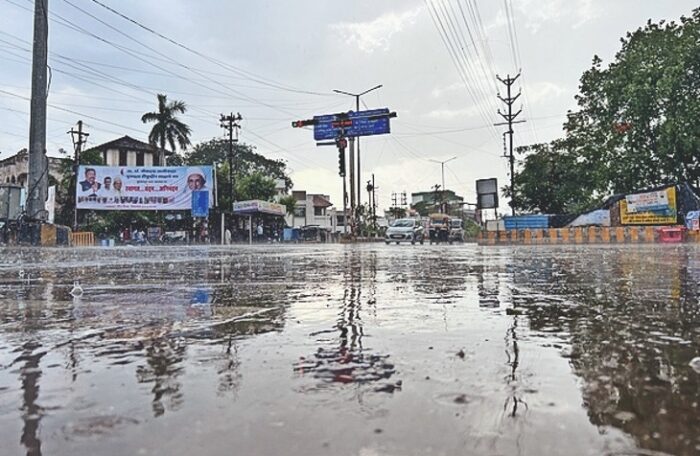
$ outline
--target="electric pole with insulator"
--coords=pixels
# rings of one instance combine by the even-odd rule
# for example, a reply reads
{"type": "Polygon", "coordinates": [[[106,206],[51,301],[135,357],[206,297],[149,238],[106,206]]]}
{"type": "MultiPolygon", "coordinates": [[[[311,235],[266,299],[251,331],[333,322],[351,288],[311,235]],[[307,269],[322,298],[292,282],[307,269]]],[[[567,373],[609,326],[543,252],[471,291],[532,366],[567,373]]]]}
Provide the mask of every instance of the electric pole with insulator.
{"type": "Polygon", "coordinates": [[[227,116],[221,114],[220,121],[221,127],[228,131],[229,139],[228,162],[229,168],[229,194],[231,202],[231,208],[234,201],[235,201],[234,180],[234,171],[233,167],[234,161],[234,143],[238,143],[238,130],[241,128],[239,122],[243,119],[239,112],[235,115],[231,113],[227,116]]]}
{"type": "Polygon", "coordinates": [[[516,199],[514,183],[514,163],[515,161],[513,151],[513,124],[526,122],[522,120],[516,121],[517,116],[522,113],[522,107],[514,114],[512,108],[515,101],[521,96],[520,90],[517,95],[512,96],[511,87],[520,76],[520,71],[515,77],[511,78],[509,74],[504,80],[497,76],[497,79],[507,87],[507,94],[506,98],[501,97],[500,93],[496,95],[501,101],[507,105],[507,113],[502,113],[499,108],[498,113],[506,122],[493,124],[497,126],[508,125],[508,130],[504,133],[509,135],[509,155],[508,155],[510,167],[510,186],[512,215],[515,215],[515,199],[516,199]]]}

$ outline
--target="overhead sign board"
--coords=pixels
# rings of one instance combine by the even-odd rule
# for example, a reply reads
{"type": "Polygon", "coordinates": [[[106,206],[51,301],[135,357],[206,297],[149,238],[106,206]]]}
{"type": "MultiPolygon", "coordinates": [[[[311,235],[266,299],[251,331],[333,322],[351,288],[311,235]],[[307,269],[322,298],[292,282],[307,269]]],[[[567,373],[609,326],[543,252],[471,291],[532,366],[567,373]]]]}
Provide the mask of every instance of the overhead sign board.
{"type": "Polygon", "coordinates": [[[313,118],[314,132],[314,139],[317,141],[336,139],[340,134],[341,127],[344,131],[344,136],[349,137],[353,137],[377,135],[390,133],[390,112],[388,108],[370,110],[328,115],[316,116],[313,118]]]}
{"type": "Polygon", "coordinates": [[[184,167],[126,167],[86,166],[80,165],[76,188],[77,209],[104,210],[190,210],[192,206],[192,191],[205,191],[208,195],[208,205],[212,204],[213,170],[212,166],[184,167]]]}

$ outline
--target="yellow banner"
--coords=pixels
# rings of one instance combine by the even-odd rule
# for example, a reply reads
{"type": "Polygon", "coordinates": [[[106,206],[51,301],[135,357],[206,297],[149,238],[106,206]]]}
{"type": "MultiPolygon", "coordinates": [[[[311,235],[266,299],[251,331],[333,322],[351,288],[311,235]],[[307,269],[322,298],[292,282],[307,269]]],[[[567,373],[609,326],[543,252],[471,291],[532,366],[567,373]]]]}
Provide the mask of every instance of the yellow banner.
{"type": "Polygon", "coordinates": [[[665,190],[667,197],[668,207],[665,211],[629,213],[626,199],[620,200],[620,221],[622,225],[661,225],[666,224],[671,225],[677,223],[677,208],[675,187],[670,187],[665,190]]]}

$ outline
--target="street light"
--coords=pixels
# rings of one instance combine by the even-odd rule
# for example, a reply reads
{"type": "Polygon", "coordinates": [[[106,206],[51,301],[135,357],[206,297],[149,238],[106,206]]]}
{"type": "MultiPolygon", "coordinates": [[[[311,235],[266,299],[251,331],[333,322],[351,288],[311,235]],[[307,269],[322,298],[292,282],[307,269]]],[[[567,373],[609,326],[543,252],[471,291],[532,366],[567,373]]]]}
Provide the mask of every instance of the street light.
{"type": "MultiPolygon", "coordinates": [[[[445,185],[444,165],[449,162],[459,157],[456,157],[456,156],[449,159],[442,161],[431,159],[428,160],[435,163],[439,163],[441,165],[442,177],[442,192],[444,193],[446,188],[445,185]]],[[[439,210],[443,211],[444,210],[442,207],[443,201],[441,201],[441,209],[439,210]]],[[[445,195],[441,195],[441,200],[443,200],[445,195]]]]}
{"type": "Polygon", "coordinates": [[[444,165],[447,163],[458,158],[458,157],[455,156],[447,160],[442,161],[431,159],[428,160],[435,163],[441,164],[442,176],[442,185],[443,191],[445,188],[445,184],[444,165]]]}
{"type": "MultiPolygon", "coordinates": [[[[357,146],[357,203],[358,207],[360,206],[361,190],[361,173],[360,166],[361,162],[360,157],[360,137],[355,138],[357,146]]],[[[380,84],[376,86],[357,94],[339,90],[334,89],[333,92],[354,97],[356,101],[356,111],[360,111],[360,97],[380,88],[384,86],[380,84]]],[[[351,188],[353,184],[355,183],[351,183],[351,188]]]]}

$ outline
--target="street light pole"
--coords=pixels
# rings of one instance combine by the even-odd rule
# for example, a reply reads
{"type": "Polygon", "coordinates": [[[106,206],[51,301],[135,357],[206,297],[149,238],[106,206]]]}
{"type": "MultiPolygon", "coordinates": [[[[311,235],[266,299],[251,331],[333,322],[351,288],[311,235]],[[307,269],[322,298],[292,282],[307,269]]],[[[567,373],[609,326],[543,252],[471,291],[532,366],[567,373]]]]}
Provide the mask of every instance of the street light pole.
{"type": "Polygon", "coordinates": [[[447,160],[442,161],[431,159],[429,159],[429,161],[440,164],[441,165],[442,183],[442,192],[444,192],[446,187],[445,186],[445,181],[444,168],[445,164],[449,162],[458,158],[458,157],[455,156],[447,160]]]}
{"type": "MultiPolygon", "coordinates": [[[[361,206],[360,200],[361,196],[361,172],[360,165],[361,167],[360,148],[360,137],[355,138],[350,138],[351,142],[355,141],[357,148],[356,147],[357,155],[357,185],[356,183],[357,190],[357,207],[361,206]]],[[[357,94],[334,89],[333,92],[354,97],[356,102],[356,112],[360,111],[360,97],[380,88],[384,86],[381,84],[357,94]]],[[[353,169],[353,164],[351,163],[349,168],[353,169]]],[[[352,182],[350,182],[351,187],[356,184],[352,182]]]]}

